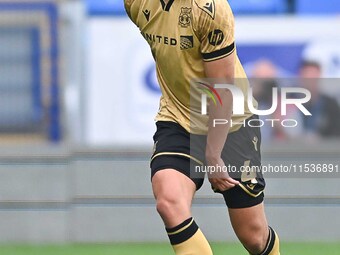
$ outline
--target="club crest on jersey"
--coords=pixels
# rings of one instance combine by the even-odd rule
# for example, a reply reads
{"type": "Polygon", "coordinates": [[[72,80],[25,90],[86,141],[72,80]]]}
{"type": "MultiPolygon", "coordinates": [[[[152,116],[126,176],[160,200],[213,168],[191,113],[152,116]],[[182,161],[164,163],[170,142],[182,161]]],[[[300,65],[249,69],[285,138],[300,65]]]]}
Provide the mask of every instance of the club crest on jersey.
{"type": "Polygon", "coordinates": [[[185,28],[189,26],[191,22],[191,10],[192,12],[191,8],[183,7],[182,6],[181,11],[179,18],[179,24],[180,26],[185,28]]]}

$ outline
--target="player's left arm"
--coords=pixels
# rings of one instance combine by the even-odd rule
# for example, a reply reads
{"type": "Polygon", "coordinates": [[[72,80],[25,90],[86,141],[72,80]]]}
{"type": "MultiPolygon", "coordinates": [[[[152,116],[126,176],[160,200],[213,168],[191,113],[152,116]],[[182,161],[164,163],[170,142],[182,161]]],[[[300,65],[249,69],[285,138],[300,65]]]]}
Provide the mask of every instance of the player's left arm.
{"type": "MultiPolygon", "coordinates": [[[[229,5],[226,0],[209,0],[207,1],[195,0],[196,7],[193,12],[194,18],[194,26],[196,34],[200,40],[201,44],[201,52],[204,63],[205,75],[208,78],[214,78],[220,83],[233,84],[235,69],[235,56],[234,29],[234,18],[229,5]]],[[[230,127],[230,121],[232,113],[232,103],[233,99],[230,91],[225,89],[216,89],[220,96],[222,101],[222,105],[209,103],[209,117],[206,153],[206,159],[209,166],[224,166],[221,154],[226,141],[230,127]],[[214,125],[214,119],[219,119],[228,120],[228,124],[222,125],[214,125]]],[[[213,187],[223,191],[231,188],[240,183],[233,179],[225,172],[215,173],[209,175],[213,187]]]]}

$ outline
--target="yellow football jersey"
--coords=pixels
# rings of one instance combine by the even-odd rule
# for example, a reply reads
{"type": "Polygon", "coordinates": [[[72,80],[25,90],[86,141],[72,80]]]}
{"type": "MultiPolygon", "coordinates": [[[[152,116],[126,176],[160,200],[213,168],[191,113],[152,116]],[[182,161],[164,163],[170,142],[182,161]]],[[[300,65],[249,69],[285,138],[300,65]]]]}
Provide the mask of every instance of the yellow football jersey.
{"type": "MultiPolygon", "coordinates": [[[[234,18],[228,2],[223,0],[124,0],[126,10],[131,20],[138,26],[142,35],[149,44],[156,63],[157,77],[162,93],[159,111],[156,117],[156,121],[170,121],[177,122],[188,131],[195,134],[206,134],[208,117],[201,114],[200,101],[199,96],[193,96],[191,82],[201,78],[205,78],[204,67],[204,61],[213,61],[226,57],[236,50],[234,39],[234,18]]],[[[235,62],[235,85],[242,89],[246,102],[247,98],[248,83],[245,72],[237,56],[235,62]]],[[[252,115],[245,101],[245,110],[244,115],[232,116],[232,121],[240,123],[252,115]]],[[[229,132],[237,130],[240,126],[234,125],[229,132]]]]}

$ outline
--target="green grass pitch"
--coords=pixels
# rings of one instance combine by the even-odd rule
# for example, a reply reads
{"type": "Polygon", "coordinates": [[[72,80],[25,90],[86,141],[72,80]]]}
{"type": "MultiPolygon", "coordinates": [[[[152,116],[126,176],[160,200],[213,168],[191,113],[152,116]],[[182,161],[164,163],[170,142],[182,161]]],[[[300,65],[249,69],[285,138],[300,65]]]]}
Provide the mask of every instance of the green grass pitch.
{"type": "MultiPolygon", "coordinates": [[[[9,255],[173,255],[172,249],[168,244],[158,243],[152,244],[150,243],[142,244],[98,244],[94,245],[90,244],[78,244],[61,246],[53,245],[34,246],[26,245],[0,245],[0,254],[9,255]]],[[[281,246],[281,255],[340,255],[340,242],[338,243],[283,243],[281,246]]],[[[230,254],[235,255],[248,255],[239,243],[213,243],[212,247],[215,255],[226,255],[230,254]]]]}

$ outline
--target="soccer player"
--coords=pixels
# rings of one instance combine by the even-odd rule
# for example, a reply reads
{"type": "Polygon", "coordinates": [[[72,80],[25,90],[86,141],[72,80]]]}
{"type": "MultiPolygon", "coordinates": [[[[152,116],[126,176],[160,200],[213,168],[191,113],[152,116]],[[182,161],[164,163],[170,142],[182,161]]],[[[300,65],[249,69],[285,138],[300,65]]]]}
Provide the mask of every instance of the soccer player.
{"type": "MultiPolygon", "coordinates": [[[[213,119],[224,119],[239,123],[249,120],[256,120],[257,116],[253,116],[245,103],[244,115],[233,115],[232,110],[233,97],[230,90],[217,88],[214,92],[218,93],[221,105],[209,102],[207,118],[192,106],[199,100],[192,95],[190,82],[198,78],[212,78],[239,87],[247,99],[247,84],[246,76],[237,56],[234,38],[234,20],[232,12],[226,0],[125,0],[125,8],[130,18],[139,28],[142,35],[149,44],[156,63],[157,75],[162,92],[159,111],[156,118],[157,131],[154,136],[154,151],[151,161],[152,186],[157,205],[157,210],[163,220],[175,254],[180,255],[208,255],[213,254],[208,242],[191,215],[191,205],[194,194],[203,185],[203,176],[193,178],[192,171],[197,166],[233,166],[239,169],[243,166],[260,166],[260,150],[261,136],[258,128],[252,128],[248,125],[234,125],[228,124],[214,126],[213,119]]],[[[222,194],[228,207],[229,215],[235,233],[248,252],[255,255],[261,254],[279,255],[279,239],[274,230],[268,226],[264,211],[263,200],[265,183],[261,175],[243,175],[233,178],[226,172],[209,172],[209,180],[214,191],[222,194]]]]}

